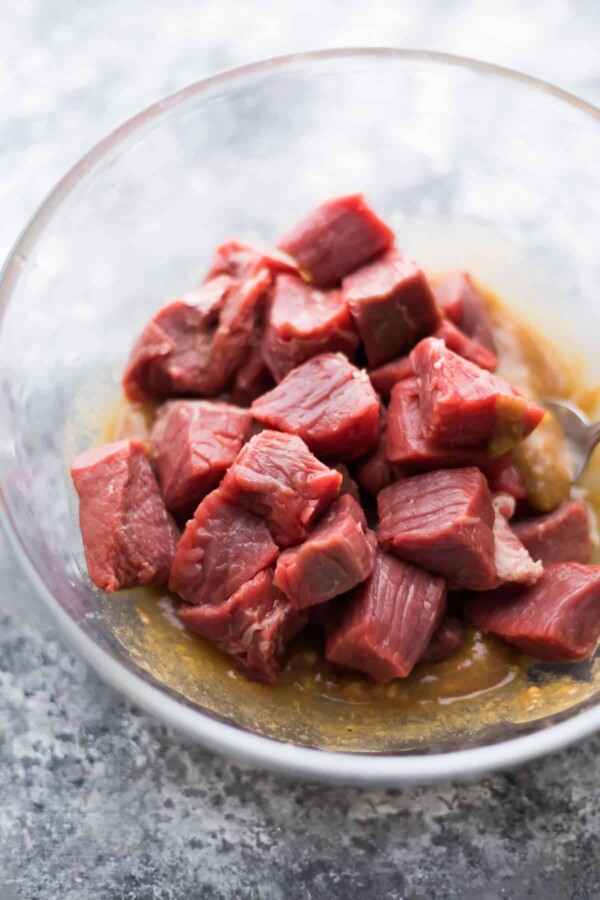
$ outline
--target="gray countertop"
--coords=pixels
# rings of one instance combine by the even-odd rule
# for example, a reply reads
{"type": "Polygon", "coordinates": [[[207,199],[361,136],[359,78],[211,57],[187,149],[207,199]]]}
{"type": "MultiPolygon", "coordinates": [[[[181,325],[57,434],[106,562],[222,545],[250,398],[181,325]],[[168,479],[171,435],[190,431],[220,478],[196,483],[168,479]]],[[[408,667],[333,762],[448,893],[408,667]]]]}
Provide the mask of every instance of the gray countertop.
{"type": "MultiPolygon", "coordinates": [[[[242,767],[189,744],[124,701],[62,644],[53,625],[46,620],[4,541],[0,540],[0,900],[177,900],[181,898],[422,898],[594,898],[600,896],[600,736],[515,771],[467,784],[393,790],[334,789],[292,782],[242,767]]],[[[129,116],[161,96],[215,71],[271,55],[329,46],[384,45],[432,48],[487,59],[550,80],[596,103],[600,102],[600,5],[594,0],[506,0],[496,3],[383,0],[338,2],[275,0],[237,4],[220,1],[117,0],[24,0],[3,7],[0,30],[0,257],[7,253],[20,228],[52,185],[88,147],[129,116]]]]}

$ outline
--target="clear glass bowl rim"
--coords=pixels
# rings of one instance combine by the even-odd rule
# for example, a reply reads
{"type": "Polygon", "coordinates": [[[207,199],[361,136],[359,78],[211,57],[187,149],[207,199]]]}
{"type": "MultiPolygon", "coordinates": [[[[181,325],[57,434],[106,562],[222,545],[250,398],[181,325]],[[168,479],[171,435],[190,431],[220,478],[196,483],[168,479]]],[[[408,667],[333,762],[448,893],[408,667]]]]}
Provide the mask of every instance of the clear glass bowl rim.
{"type": "MultiPolygon", "coordinates": [[[[520,764],[573,743],[600,728],[600,703],[567,719],[526,735],[480,747],[439,753],[382,755],[340,752],[296,746],[251,733],[218,720],[180,702],[127,669],[96,644],[62,608],[30,561],[10,512],[0,482],[0,517],[12,548],[29,579],[70,645],[111,685],[157,719],[204,746],[258,766],[307,780],[370,786],[388,786],[473,778],[491,771],[520,764]]],[[[168,118],[169,113],[189,99],[272,70],[295,70],[319,61],[364,58],[402,60],[463,69],[522,84],[555,97],[558,102],[574,106],[600,124],[600,110],[577,96],[536,78],[497,65],[455,55],[431,51],[388,48],[343,48],[286,55],[239,67],[189,85],[142,111],[105,137],[77,162],[53,189],[21,233],[0,274],[0,337],[5,310],[30,254],[53,215],[81,180],[91,174],[103,159],[139,130],[168,118]]]]}

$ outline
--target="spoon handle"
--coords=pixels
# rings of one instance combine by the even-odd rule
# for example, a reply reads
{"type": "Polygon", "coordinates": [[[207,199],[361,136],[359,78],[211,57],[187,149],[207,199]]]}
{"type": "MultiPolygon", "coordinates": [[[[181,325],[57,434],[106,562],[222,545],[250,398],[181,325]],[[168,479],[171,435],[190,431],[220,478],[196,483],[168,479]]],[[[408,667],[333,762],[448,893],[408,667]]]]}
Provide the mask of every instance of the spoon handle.
{"type": "Polygon", "coordinates": [[[596,446],[600,443],[600,421],[594,423],[589,426],[588,436],[589,448],[589,453],[591,453],[596,446]]]}

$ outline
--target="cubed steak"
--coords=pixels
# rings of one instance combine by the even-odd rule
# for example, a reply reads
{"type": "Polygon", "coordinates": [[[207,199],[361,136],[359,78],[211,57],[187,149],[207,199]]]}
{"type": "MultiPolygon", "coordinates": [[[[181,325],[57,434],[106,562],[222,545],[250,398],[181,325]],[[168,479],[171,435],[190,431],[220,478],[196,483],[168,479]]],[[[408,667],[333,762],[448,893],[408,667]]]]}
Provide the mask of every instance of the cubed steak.
{"type": "Polygon", "coordinates": [[[273,572],[271,568],[258,573],[255,577],[241,586],[234,594],[221,604],[204,604],[200,606],[181,606],[180,617],[185,626],[216,643],[218,647],[230,656],[232,663],[251,679],[268,683],[275,683],[287,643],[306,625],[307,617],[305,613],[294,608],[288,599],[273,583],[273,572]]]}
{"type": "Polygon", "coordinates": [[[274,389],[253,403],[252,410],[254,417],[267,426],[301,437],[313,452],[321,456],[344,460],[364,455],[376,446],[378,435],[379,401],[366,372],[358,369],[340,354],[323,354],[313,358],[290,372],[274,389]]]}
{"type": "Polygon", "coordinates": [[[243,448],[224,478],[221,487],[232,501],[240,504],[255,514],[265,518],[277,543],[282,547],[289,547],[305,539],[312,523],[332,502],[338,495],[342,480],[341,474],[325,465],[314,456],[303,441],[296,436],[265,430],[251,439],[243,448]]]}
{"type": "Polygon", "coordinates": [[[482,448],[451,447],[439,444],[427,438],[423,432],[423,424],[420,409],[420,393],[418,380],[414,377],[403,380],[395,385],[392,391],[388,412],[385,438],[386,456],[389,461],[407,469],[419,470],[471,466],[484,466],[489,460],[486,450],[482,448]]]}
{"type": "Polygon", "coordinates": [[[369,207],[361,193],[333,199],[319,205],[300,220],[278,243],[278,247],[295,259],[302,272],[316,287],[334,287],[347,275],[386,249],[394,239],[393,232],[369,207]]]}
{"type": "Polygon", "coordinates": [[[305,542],[281,553],[277,562],[274,582],[289,598],[293,606],[300,609],[322,603],[350,590],[366,579],[373,569],[377,542],[374,533],[368,529],[366,519],[360,505],[347,493],[333,504],[325,516],[308,536],[305,542]]]}
{"type": "Polygon", "coordinates": [[[389,397],[394,386],[399,382],[408,378],[412,378],[414,374],[409,356],[405,356],[368,371],[369,375],[372,384],[376,391],[383,397],[389,397]]]}
{"type": "Polygon", "coordinates": [[[188,393],[205,394],[207,372],[213,335],[226,299],[235,288],[235,282],[229,277],[224,275],[214,279],[196,291],[164,306],[152,317],[133,347],[123,378],[123,387],[128,399],[133,402],[143,402],[153,399],[162,399],[171,395],[188,393]]]}
{"type": "Polygon", "coordinates": [[[527,490],[517,466],[514,464],[512,451],[499,458],[487,462],[482,468],[492,492],[502,492],[510,495],[516,500],[523,500],[527,499],[527,490]]]}
{"type": "Polygon", "coordinates": [[[427,647],[444,614],[446,593],[443,579],[378,550],[372,574],[341,609],[338,617],[328,617],[326,624],[326,658],[335,663],[367,673],[376,683],[384,683],[409,674],[427,647]]]}
{"type": "Polygon", "coordinates": [[[208,363],[205,379],[205,394],[213,395],[224,389],[228,385],[239,368],[244,365],[251,351],[255,337],[257,321],[262,316],[266,293],[271,283],[271,276],[267,268],[262,268],[254,275],[239,282],[237,286],[227,298],[221,312],[218,325],[212,338],[208,363]]]}
{"type": "Polygon", "coordinates": [[[429,643],[419,661],[426,664],[438,663],[450,658],[461,650],[467,641],[467,629],[465,623],[453,616],[446,615],[434,633],[429,643]]]}
{"type": "Polygon", "coordinates": [[[279,381],[292,369],[314,356],[329,351],[339,351],[351,358],[360,343],[345,299],[339,290],[320,291],[297,277],[283,274],[278,276],[272,290],[266,325],[262,350],[263,357],[274,378],[279,381]]]}
{"type": "Polygon", "coordinates": [[[509,494],[497,493],[492,499],[495,515],[493,528],[494,538],[494,548],[497,583],[512,582],[526,584],[533,584],[541,577],[543,570],[542,563],[534,561],[511,527],[508,521],[513,514],[515,507],[515,499],[509,494]]]}
{"type": "Polygon", "coordinates": [[[255,275],[262,269],[267,268],[274,274],[281,272],[292,272],[297,273],[298,269],[294,261],[286,254],[275,248],[262,248],[243,243],[234,239],[219,245],[215,251],[205,281],[207,282],[220,275],[227,275],[237,279],[243,279],[255,275]]]}
{"type": "Polygon", "coordinates": [[[226,275],[221,275],[205,283],[201,288],[162,308],[151,320],[134,346],[123,379],[123,386],[128,399],[139,402],[182,394],[214,395],[226,387],[237,369],[244,363],[252,345],[256,318],[271,280],[270,272],[265,267],[250,277],[237,281],[226,275]]]}
{"type": "Polygon", "coordinates": [[[440,444],[462,447],[486,446],[491,457],[502,455],[512,449],[539,424],[545,412],[537,405],[526,400],[508,383],[448,350],[443,341],[436,338],[426,338],[411,352],[411,361],[419,383],[419,398],[423,432],[428,439],[440,444]]]}
{"type": "Polygon", "coordinates": [[[184,517],[192,515],[200,500],[218,485],[226,471],[238,455],[251,422],[250,412],[227,403],[198,400],[176,400],[168,402],[159,410],[152,434],[152,443],[158,476],[167,508],[176,515],[184,517]]]}
{"type": "Polygon", "coordinates": [[[566,562],[589,563],[592,547],[588,514],[583,504],[575,501],[565,501],[552,512],[544,515],[522,520],[513,524],[512,529],[517,537],[527,549],[533,558],[539,561],[545,566],[555,563],[566,562]]]}
{"type": "Polygon", "coordinates": [[[275,383],[262,355],[262,329],[256,328],[252,345],[246,360],[236,373],[231,389],[230,398],[233,404],[247,407],[251,405],[253,401],[272,388],[275,383]]]}
{"type": "Polygon", "coordinates": [[[200,503],[193,518],[189,520],[177,547],[169,581],[170,589],[176,592],[187,602],[193,604],[222,603],[259,572],[273,564],[278,556],[278,550],[264,521],[230,500],[218,487],[200,503]]]}
{"type": "Polygon", "coordinates": [[[447,348],[463,358],[468,360],[479,367],[489,371],[495,371],[499,362],[498,357],[489,349],[473,340],[446,316],[443,316],[433,336],[444,341],[447,348]]]}
{"type": "MultiPolygon", "coordinates": [[[[433,336],[443,341],[448,349],[478,366],[489,371],[494,371],[499,363],[495,354],[471,340],[455,325],[447,317],[443,317],[433,333],[433,336]]],[[[403,356],[368,371],[374,389],[384,397],[388,397],[395,385],[400,381],[415,376],[410,356],[403,356]]]]}
{"type": "Polygon", "coordinates": [[[379,525],[379,542],[384,548],[398,557],[444,577],[457,589],[487,590],[496,582],[493,527],[494,513],[491,496],[485,478],[477,468],[471,467],[463,469],[440,470],[404,479],[389,486],[378,495],[379,525]]]}
{"type": "Polygon", "coordinates": [[[495,591],[470,597],[464,607],[469,618],[482,631],[496,635],[534,657],[549,662],[564,662],[586,658],[594,653],[600,633],[600,567],[567,562],[549,565],[534,586],[506,585],[495,591]]]}
{"type": "Polygon", "coordinates": [[[145,453],[145,445],[139,441],[123,440],[103,447],[90,449],[76,456],[71,468],[71,474],[79,499],[79,518],[89,575],[95,586],[108,592],[148,584],[162,585],[168,581],[179,533],[163,502],[157,481],[145,453]]]}
{"type": "Polygon", "coordinates": [[[412,348],[419,339],[432,333],[438,325],[439,313],[433,294],[424,273],[412,259],[406,258],[394,246],[378,259],[343,279],[343,292],[361,337],[370,367],[376,367],[391,360],[412,348]]]}
{"type": "Polygon", "coordinates": [[[475,287],[469,274],[465,272],[456,271],[450,273],[440,280],[433,288],[435,298],[442,311],[472,340],[494,354],[496,350],[492,331],[485,306],[484,299],[475,287]]]}
{"type": "Polygon", "coordinates": [[[356,482],[352,477],[349,468],[343,463],[335,463],[330,467],[337,471],[342,476],[342,480],[339,493],[339,496],[348,494],[360,503],[360,497],[358,484],[356,482]]]}
{"type": "Polygon", "coordinates": [[[389,462],[386,456],[386,448],[387,412],[383,404],[380,409],[380,432],[377,446],[373,453],[356,464],[354,472],[359,486],[371,496],[376,497],[378,493],[394,481],[403,476],[399,467],[389,462]]]}

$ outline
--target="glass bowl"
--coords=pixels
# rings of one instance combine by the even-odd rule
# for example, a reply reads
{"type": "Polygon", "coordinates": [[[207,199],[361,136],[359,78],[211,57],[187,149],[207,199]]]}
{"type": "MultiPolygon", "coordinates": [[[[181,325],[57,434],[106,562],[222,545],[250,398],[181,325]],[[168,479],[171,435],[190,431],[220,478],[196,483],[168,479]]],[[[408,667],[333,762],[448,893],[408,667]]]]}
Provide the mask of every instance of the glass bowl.
{"type": "Polygon", "coordinates": [[[594,351],[600,334],[598,230],[600,203],[600,132],[598,111],[560,90],[491,65],[433,53],[371,49],[310,53],[252,65],[191,86],[147,109],[102,141],[67,174],[28,225],[5,266],[0,285],[1,323],[0,340],[1,506],[8,533],[31,580],[67,638],[102,676],[152,715],[211,748],[304,778],[362,784],[396,784],[471,776],[557,749],[600,726],[596,681],[579,675],[586,690],[567,692],[562,708],[542,709],[526,722],[499,716],[495,729],[470,727],[407,744],[398,718],[377,723],[383,737],[378,745],[367,736],[368,721],[326,703],[314,716],[300,689],[287,710],[271,702],[269,689],[228,678],[208,650],[202,669],[190,670],[186,645],[162,599],[154,599],[162,624],[148,613],[148,600],[135,593],[107,597],[92,589],[87,578],[68,468],[73,453],[97,440],[119,396],[119,376],[133,339],[152,310],[198,284],[214,246],[231,235],[271,241],[313,204],[335,194],[362,190],[378,212],[396,228],[401,246],[431,270],[465,266],[565,348],[578,348],[588,362],[591,376],[600,381],[600,360],[594,351]],[[354,723],[339,744],[327,731],[329,718],[354,723]]]}

